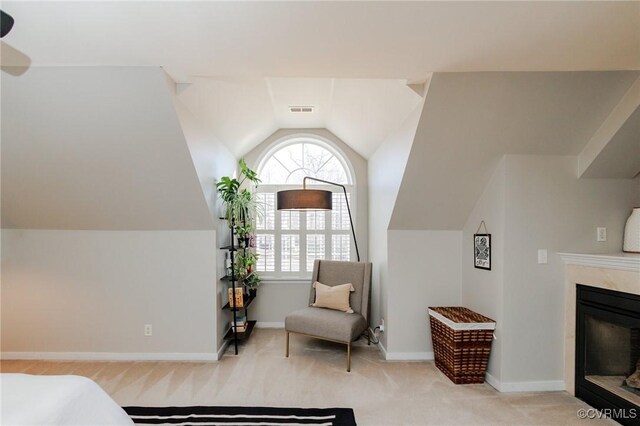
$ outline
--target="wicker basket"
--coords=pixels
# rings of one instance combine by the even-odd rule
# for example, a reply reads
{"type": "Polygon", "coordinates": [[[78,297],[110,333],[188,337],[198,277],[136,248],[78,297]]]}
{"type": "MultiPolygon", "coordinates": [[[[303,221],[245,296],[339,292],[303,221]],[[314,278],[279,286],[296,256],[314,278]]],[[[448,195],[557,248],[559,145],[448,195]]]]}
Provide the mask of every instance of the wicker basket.
{"type": "Polygon", "coordinates": [[[456,384],[471,384],[484,383],[485,376],[496,322],[464,307],[430,307],[429,311],[432,339],[435,357],[435,364],[446,376],[456,384]]]}

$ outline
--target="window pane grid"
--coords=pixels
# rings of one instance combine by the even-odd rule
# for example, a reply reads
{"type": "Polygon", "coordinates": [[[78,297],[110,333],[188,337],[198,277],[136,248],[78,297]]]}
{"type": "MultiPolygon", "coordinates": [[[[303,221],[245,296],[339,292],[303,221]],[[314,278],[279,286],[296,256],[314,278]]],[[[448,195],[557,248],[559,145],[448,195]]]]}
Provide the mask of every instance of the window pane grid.
{"type": "Polygon", "coordinates": [[[258,256],[256,267],[257,271],[271,272],[275,272],[275,236],[272,234],[257,234],[256,239],[256,252],[258,256]]]}
{"type": "Polygon", "coordinates": [[[350,235],[337,235],[332,235],[331,258],[332,260],[343,261],[350,261],[351,241],[350,235]]]}
{"type": "Polygon", "coordinates": [[[276,211],[276,193],[281,190],[300,189],[305,175],[346,185],[350,204],[354,198],[353,188],[350,184],[350,175],[343,159],[332,150],[325,148],[323,144],[308,138],[300,138],[294,143],[288,142],[264,160],[259,171],[262,184],[258,186],[257,201],[263,204],[264,215],[256,221],[256,242],[259,258],[256,269],[263,273],[263,278],[305,278],[312,270],[315,259],[351,260],[353,245],[349,217],[343,192],[335,187],[308,180],[308,185],[315,188],[333,191],[333,211],[276,211]]]}
{"type": "Polygon", "coordinates": [[[275,213],[276,209],[275,200],[275,193],[271,192],[258,192],[256,197],[256,201],[263,206],[262,210],[262,214],[256,218],[256,230],[275,230],[275,213]]]}
{"type": "Polygon", "coordinates": [[[286,234],[281,236],[281,272],[300,272],[300,236],[293,234],[286,234]]]}
{"type": "Polygon", "coordinates": [[[313,264],[315,259],[325,259],[325,238],[324,234],[306,234],[306,266],[307,272],[311,272],[313,269],[313,264]]]}
{"type": "Polygon", "coordinates": [[[300,230],[300,211],[280,211],[281,229],[284,230],[300,230]]]}
{"type": "Polygon", "coordinates": [[[307,230],[325,230],[325,211],[306,211],[307,225],[307,230]]]}
{"type": "MultiPolygon", "coordinates": [[[[347,206],[345,200],[344,193],[333,193],[332,196],[333,208],[331,212],[332,228],[334,230],[350,230],[350,224],[347,206]]],[[[347,193],[347,197],[351,205],[351,194],[347,193]]]]}

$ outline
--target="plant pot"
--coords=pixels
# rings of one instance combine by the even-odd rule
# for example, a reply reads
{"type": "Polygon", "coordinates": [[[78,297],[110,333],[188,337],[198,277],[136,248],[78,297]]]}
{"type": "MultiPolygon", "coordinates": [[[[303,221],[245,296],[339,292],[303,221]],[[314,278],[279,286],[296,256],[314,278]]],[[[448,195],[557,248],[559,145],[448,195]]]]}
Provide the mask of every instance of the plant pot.
{"type": "Polygon", "coordinates": [[[249,291],[249,295],[250,297],[254,297],[255,298],[257,294],[257,289],[255,288],[250,288],[249,291]]]}

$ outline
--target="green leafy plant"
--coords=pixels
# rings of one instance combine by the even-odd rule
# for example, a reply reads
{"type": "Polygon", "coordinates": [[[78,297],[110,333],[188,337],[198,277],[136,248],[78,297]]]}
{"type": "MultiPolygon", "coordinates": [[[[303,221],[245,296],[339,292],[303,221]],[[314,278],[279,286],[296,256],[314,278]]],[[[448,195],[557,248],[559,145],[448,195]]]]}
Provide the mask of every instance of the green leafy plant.
{"type": "Polygon", "coordinates": [[[261,282],[261,279],[257,273],[253,273],[255,274],[252,274],[244,281],[246,286],[251,289],[256,289],[260,286],[261,282]]]}
{"type": "Polygon", "coordinates": [[[250,223],[255,219],[256,215],[261,216],[262,207],[256,201],[252,192],[249,188],[243,187],[245,182],[253,184],[255,186],[260,183],[257,173],[248,167],[244,159],[240,159],[238,164],[240,169],[240,180],[226,176],[222,177],[216,184],[217,191],[226,208],[225,217],[229,221],[243,224],[250,223]]]}

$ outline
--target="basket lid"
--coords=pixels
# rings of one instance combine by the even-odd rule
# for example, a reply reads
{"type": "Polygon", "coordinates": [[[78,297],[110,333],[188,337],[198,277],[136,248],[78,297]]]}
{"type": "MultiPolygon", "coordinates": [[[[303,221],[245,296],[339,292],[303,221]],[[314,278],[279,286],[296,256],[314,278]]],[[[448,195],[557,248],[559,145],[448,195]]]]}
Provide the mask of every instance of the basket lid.
{"type": "Polygon", "coordinates": [[[496,325],[495,321],[489,318],[464,307],[429,307],[429,315],[436,318],[450,327],[454,329],[466,330],[479,329],[487,329],[494,330],[496,325]]]}

